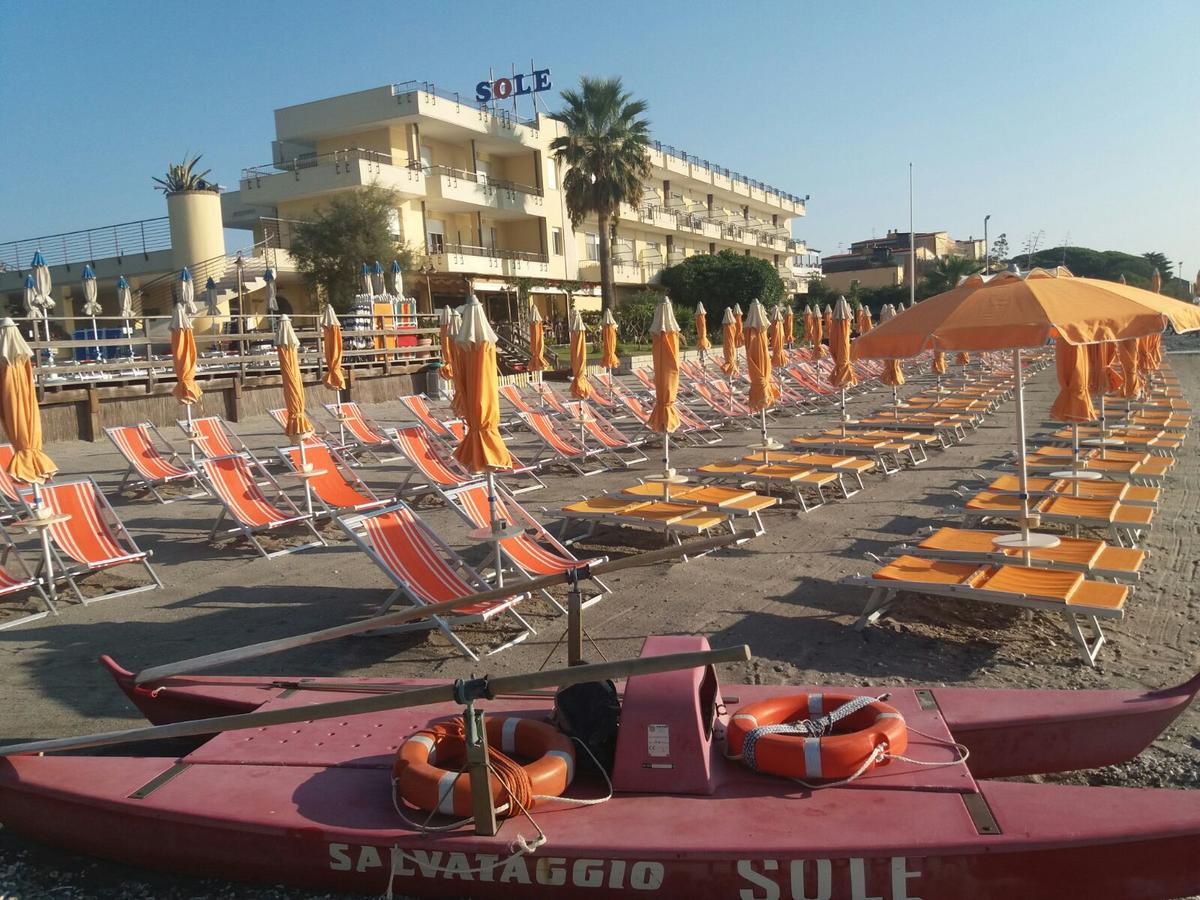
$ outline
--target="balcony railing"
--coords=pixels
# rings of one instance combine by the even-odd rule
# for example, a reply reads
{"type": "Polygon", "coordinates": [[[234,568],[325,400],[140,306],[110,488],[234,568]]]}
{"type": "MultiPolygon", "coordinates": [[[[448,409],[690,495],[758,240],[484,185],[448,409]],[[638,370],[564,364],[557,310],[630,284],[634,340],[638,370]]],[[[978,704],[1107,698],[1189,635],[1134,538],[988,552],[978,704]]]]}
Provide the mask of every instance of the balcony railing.
{"type": "MultiPolygon", "coordinates": [[[[243,169],[241,180],[245,182],[286,172],[298,173],[303,170],[331,163],[340,171],[342,167],[361,160],[376,165],[396,165],[395,161],[391,154],[365,148],[355,147],[321,153],[302,154],[289,159],[243,169]]],[[[411,168],[420,167],[414,161],[403,160],[399,163],[411,168]]]]}
{"type": "Polygon", "coordinates": [[[443,244],[430,241],[427,244],[427,253],[435,255],[441,254],[458,255],[463,255],[540,263],[548,263],[548,254],[537,252],[505,249],[479,246],[456,243],[447,243],[443,244]]]}
{"type": "Polygon", "coordinates": [[[497,178],[472,171],[440,165],[429,165],[423,167],[427,175],[440,175],[455,179],[473,182],[499,190],[505,190],[543,197],[545,192],[540,188],[497,178]]]}
{"type": "Polygon", "coordinates": [[[434,82],[410,80],[405,82],[392,84],[392,96],[402,98],[415,93],[423,93],[453,102],[457,105],[475,109],[494,117],[505,124],[517,124],[537,128],[537,118],[523,118],[507,110],[475,102],[473,97],[470,101],[464,101],[459,92],[438,88],[434,82]]]}
{"type": "Polygon", "coordinates": [[[94,262],[99,259],[118,258],[138,254],[147,257],[150,252],[171,249],[169,222],[166,216],[82,230],[23,239],[0,244],[0,271],[14,271],[21,275],[28,269],[35,253],[41,251],[48,266],[68,265],[78,262],[94,262]]]}
{"type": "Polygon", "coordinates": [[[667,156],[673,157],[689,165],[703,169],[713,174],[720,175],[731,180],[762,191],[773,196],[795,203],[803,204],[806,200],[796,195],[782,191],[761,181],[752,179],[735,171],[722,167],[669,145],[665,145],[658,141],[653,141],[650,146],[655,150],[667,156]]]}

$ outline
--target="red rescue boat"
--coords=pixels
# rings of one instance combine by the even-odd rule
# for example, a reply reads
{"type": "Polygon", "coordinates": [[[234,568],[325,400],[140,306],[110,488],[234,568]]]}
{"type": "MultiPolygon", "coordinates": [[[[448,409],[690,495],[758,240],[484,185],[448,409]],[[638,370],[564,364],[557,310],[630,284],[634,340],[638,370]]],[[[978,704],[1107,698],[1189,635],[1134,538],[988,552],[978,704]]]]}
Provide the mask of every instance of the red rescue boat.
{"type": "MultiPolygon", "coordinates": [[[[711,667],[631,677],[624,685],[610,801],[588,806],[541,798],[530,811],[548,841],[526,853],[517,842],[535,835],[528,818],[505,818],[495,837],[478,836],[470,826],[423,834],[393,804],[393,765],[404,741],[462,712],[454,702],[218,733],[181,756],[12,756],[0,762],[0,823],[39,841],[137,865],[237,879],[373,894],[482,898],[689,897],[693,900],[815,898],[858,900],[985,900],[989,898],[1168,898],[1200,893],[1200,800],[1187,791],[1084,787],[984,780],[1116,763],[1136,755],[1184,710],[1200,688],[1200,677],[1168,691],[999,691],[979,689],[891,688],[885,704],[907,723],[906,751],[844,784],[817,790],[756,771],[725,755],[725,728],[738,709],[797,694],[821,697],[821,688],[759,685],[720,686],[711,667]],[[956,742],[971,750],[965,764],[956,742]]],[[[279,710],[431,684],[421,680],[176,677],[136,688],[131,674],[106,661],[124,690],[152,722],[172,722],[258,710],[279,710]]],[[[489,717],[546,720],[554,698],[534,693],[481,701],[489,717]]],[[[582,762],[566,798],[599,800],[608,792],[602,778],[582,762]]],[[[643,656],[703,649],[704,638],[647,639],[643,656]]],[[[838,689],[838,694],[879,696],[880,689],[838,689]]]]}

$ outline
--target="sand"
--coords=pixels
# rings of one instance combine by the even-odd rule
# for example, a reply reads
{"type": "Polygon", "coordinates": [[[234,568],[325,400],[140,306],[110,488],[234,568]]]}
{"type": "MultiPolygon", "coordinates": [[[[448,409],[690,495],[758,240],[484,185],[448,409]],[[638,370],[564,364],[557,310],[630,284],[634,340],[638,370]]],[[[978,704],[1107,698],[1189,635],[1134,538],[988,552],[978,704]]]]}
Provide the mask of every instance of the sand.
{"type": "MultiPolygon", "coordinates": [[[[1200,556],[1200,469],[1193,436],[1180,455],[1145,547],[1151,556],[1123,620],[1106,626],[1109,639],[1096,668],[1087,667],[1058,619],[985,605],[966,608],[918,598],[899,607],[894,618],[862,633],[852,627],[866,593],[838,584],[841,577],[874,569],[866,556],[910,539],[925,525],[951,523],[956,486],[971,485],[1010,460],[1014,441],[1014,406],[1009,402],[958,448],[932,453],[929,462],[892,478],[870,477],[865,492],[801,516],[784,511],[766,514],[766,534],[740,547],[692,561],[628,570],[608,580],[615,594],[585,613],[589,658],[636,656],[647,633],[703,633],[714,646],[748,643],[754,660],[721,671],[725,683],[925,684],[1053,688],[1162,687],[1187,679],[1200,659],[1196,571],[1200,556]]],[[[270,561],[255,557],[243,542],[211,546],[205,537],[217,510],[214,501],[186,499],[164,506],[148,498],[123,497],[113,504],[143,547],[151,550],[165,589],[80,606],[65,603],[61,616],[0,632],[0,689],[5,699],[0,735],[4,742],[134,726],[142,721],[95,661],[104,652],[133,669],[333,625],[369,614],[385,595],[385,578],[347,542],[270,561]]],[[[526,610],[539,635],[511,649],[473,664],[438,634],[346,639],[260,659],[231,669],[242,674],[414,676],[446,678],[565,665],[564,624],[543,601],[526,610]]],[[[41,896],[53,887],[73,897],[315,897],[301,892],[236,887],[218,882],[165,878],[38,848],[0,831],[0,896],[41,896]]],[[[1081,782],[1187,787],[1200,785],[1200,709],[1193,709],[1133,764],[1066,777],[1081,782]]],[[[553,472],[546,488],[519,498],[548,522],[564,501],[623,485],[658,467],[656,451],[651,460],[628,472],[581,478],[553,472]]],[[[110,445],[73,443],[48,448],[65,474],[92,472],[107,491],[114,487],[123,468],[110,445]]],[[[1043,420],[1054,394],[1052,368],[1036,375],[1026,393],[1033,436],[1056,427],[1043,420]]],[[[680,468],[739,453],[756,435],[736,432],[714,447],[674,450],[672,463],[680,468]]],[[[630,537],[609,531],[581,545],[613,556],[661,545],[659,537],[630,537]]],[[[422,514],[454,547],[467,547],[466,529],[451,511],[422,503],[422,514]]],[[[799,418],[782,417],[769,428],[778,440],[836,421],[835,412],[799,418]]],[[[1170,359],[1188,397],[1200,397],[1200,355],[1173,354],[1170,359]]],[[[279,441],[275,424],[264,418],[239,424],[239,432],[253,448],[271,448],[279,441]]],[[[361,475],[383,493],[401,477],[399,465],[367,466],[361,475]]],[[[477,647],[497,642],[496,628],[471,627],[463,635],[477,647]]],[[[883,405],[891,399],[883,389],[852,402],[860,412],[883,405]]],[[[381,421],[402,422],[399,403],[371,408],[381,421]]],[[[130,567],[128,575],[101,576],[111,584],[141,577],[130,567]]],[[[522,455],[533,455],[527,440],[512,445],[522,455]]]]}

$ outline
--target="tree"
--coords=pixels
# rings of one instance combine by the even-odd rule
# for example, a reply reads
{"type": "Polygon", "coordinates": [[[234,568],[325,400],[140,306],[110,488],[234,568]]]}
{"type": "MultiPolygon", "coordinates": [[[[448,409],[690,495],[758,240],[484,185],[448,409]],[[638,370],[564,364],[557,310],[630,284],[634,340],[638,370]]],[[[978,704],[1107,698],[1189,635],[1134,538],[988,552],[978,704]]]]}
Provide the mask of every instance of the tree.
{"type": "Polygon", "coordinates": [[[1146,260],[1152,268],[1158,268],[1161,276],[1165,281],[1171,278],[1173,266],[1164,253],[1156,251],[1142,253],[1142,258],[1146,260]]]}
{"type": "Polygon", "coordinates": [[[981,267],[979,262],[955,255],[951,255],[937,260],[934,269],[924,277],[925,284],[931,295],[949,290],[956,286],[962,277],[979,271],[981,267]]]}
{"type": "Polygon", "coordinates": [[[361,292],[361,264],[398,259],[405,273],[415,270],[415,254],[411,249],[396,242],[390,233],[389,216],[399,200],[395,192],[373,185],[336,195],[327,205],[319,210],[315,219],[295,226],[290,252],[300,272],[314,289],[322,289],[328,302],[339,312],[349,311],[355,295],[361,292]]]}
{"type": "Polygon", "coordinates": [[[200,173],[195,173],[194,168],[201,158],[201,154],[189,159],[185,156],[183,163],[169,164],[164,178],[153,177],[153,181],[157,183],[156,190],[160,190],[166,195],[188,191],[205,191],[218,192],[218,185],[205,180],[212,170],[206,170],[200,173]]]}
{"type": "Polygon", "coordinates": [[[1006,233],[1001,233],[993,243],[990,254],[990,258],[994,264],[999,263],[999,268],[1003,268],[1005,262],[1008,260],[1010,251],[1006,233]]]}
{"type": "Polygon", "coordinates": [[[726,307],[739,304],[746,313],[751,301],[757,298],[768,307],[781,301],[785,291],[784,284],[778,272],[770,262],[756,257],[749,257],[727,249],[715,254],[699,254],[687,258],[681,263],[665,268],[661,275],[661,284],[668,292],[674,302],[685,308],[693,310],[698,302],[704,304],[709,322],[720,323],[726,307]]]}
{"type": "Polygon", "coordinates": [[[620,78],[605,79],[582,76],[578,90],[566,89],[561,95],[566,107],[552,116],[565,125],[567,134],[554,139],[550,146],[557,160],[568,168],[562,182],[569,217],[577,229],[590,214],[597,216],[602,307],[611,310],[615,299],[611,262],[611,226],[621,204],[638,204],[642,198],[643,182],[650,176],[649,141],[649,122],[641,116],[648,110],[645,101],[633,99],[624,89],[620,78]]]}

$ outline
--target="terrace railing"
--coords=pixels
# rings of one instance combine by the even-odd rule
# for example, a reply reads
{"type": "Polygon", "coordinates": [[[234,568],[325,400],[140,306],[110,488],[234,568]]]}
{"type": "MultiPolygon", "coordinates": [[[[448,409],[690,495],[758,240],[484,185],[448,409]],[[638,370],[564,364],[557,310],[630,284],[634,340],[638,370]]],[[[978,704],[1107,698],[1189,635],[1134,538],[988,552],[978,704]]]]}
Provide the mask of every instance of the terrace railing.
{"type": "Polygon", "coordinates": [[[0,271],[14,271],[22,275],[28,270],[34,254],[40,250],[49,266],[71,265],[75,263],[95,263],[97,259],[122,258],[138,254],[147,259],[150,252],[171,249],[170,227],[166,216],[41,236],[0,243],[0,271]]]}

